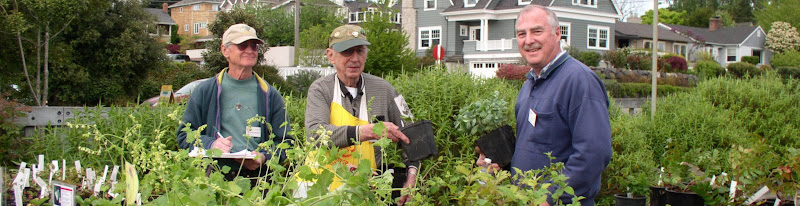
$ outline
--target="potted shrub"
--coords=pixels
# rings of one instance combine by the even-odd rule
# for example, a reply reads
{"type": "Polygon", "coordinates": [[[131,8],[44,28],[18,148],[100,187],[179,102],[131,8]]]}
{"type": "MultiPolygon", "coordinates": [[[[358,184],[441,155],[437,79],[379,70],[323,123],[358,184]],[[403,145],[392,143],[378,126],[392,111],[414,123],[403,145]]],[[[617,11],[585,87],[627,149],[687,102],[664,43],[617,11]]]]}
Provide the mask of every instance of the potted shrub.
{"type": "Polygon", "coordinates": [[[502,126],[506,119],[505,111],[508,103],[501,98],[498,91],[494,91],[493,95],[487,98],[478,100],[460,109],[456,118],[455,127],[458,131],[463,133],[468,136],[475,136],[480,135],[481,137],[475,141],[476,145],[495,163],[502,167],[509,166],[513,155],[516,138],[511,127],[507,125],[502,126]]]}

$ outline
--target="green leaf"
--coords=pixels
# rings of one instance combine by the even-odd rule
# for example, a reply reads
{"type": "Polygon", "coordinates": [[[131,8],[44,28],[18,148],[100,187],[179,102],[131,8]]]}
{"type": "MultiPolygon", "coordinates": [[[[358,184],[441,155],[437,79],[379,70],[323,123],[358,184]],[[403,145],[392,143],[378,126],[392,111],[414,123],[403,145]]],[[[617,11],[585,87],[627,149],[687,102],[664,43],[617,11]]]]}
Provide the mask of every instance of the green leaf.
{"type": "Polygon", "coordinates": [[[228,182],[228,186],[230,191],[235,194],[237,194],[241,193],[242,189],[242,188],[237,185],[236,182],[230,181],[232,182],[228,182]]]}
{"type": "Polygon", "coordinates": [[[471,172],[465,167],[461,165],[459,165],[456,167],[456,171],[464,175],[469,175],[471,172]]]}

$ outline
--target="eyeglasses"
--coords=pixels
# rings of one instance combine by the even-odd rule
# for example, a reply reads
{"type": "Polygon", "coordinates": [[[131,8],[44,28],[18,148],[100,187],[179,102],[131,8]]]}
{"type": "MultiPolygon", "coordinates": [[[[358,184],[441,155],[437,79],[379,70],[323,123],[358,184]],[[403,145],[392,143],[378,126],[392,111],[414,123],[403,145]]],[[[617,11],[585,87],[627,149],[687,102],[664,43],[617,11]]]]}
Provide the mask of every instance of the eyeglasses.
{"type": "Polygon", "coordinates": [[[252,48],[254,51],[258,51],[259,50],[260,44],[255,42],[244,42],[240,44],[235,44],[239,50],[245,51],[248,47],[252,48]]]}

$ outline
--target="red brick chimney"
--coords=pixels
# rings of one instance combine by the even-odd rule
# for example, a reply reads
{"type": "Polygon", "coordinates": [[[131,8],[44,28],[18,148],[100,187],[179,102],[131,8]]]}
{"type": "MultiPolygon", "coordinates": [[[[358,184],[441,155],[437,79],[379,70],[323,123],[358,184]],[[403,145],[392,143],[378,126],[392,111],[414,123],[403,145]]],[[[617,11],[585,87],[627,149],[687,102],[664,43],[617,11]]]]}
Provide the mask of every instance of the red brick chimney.
{"type": "Polygon", "coordinates": [[[166,14],[168,14],[169,10],[168,9],[168,5],[167,3],[163,3],[162,6],[162,12],[166,14]]]}
{"type": "Polygon", "coordinates": [[[715,31],[722,27],[722,19],[719,17],[718,16],[710,18],[709,25],[709,31],[715,31]]]}

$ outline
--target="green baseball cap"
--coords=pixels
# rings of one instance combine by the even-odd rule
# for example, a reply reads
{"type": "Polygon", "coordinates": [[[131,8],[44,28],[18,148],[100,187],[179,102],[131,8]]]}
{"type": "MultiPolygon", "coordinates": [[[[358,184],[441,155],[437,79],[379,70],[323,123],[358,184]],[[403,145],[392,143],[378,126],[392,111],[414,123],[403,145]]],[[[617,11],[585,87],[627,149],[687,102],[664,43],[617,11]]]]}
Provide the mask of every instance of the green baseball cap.
{"type": "Polygon", "coordinates": [[[342,52],[346,50],[355,46],[366,45],[370,45],[365,36],[365,31],[361,27],[354,25],[343,25],[334,29],[329,38],[329,47],[333,49],[338,52],[342,52]]]}

